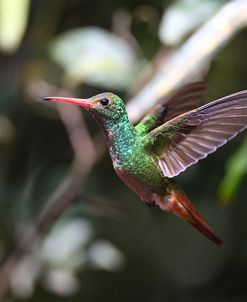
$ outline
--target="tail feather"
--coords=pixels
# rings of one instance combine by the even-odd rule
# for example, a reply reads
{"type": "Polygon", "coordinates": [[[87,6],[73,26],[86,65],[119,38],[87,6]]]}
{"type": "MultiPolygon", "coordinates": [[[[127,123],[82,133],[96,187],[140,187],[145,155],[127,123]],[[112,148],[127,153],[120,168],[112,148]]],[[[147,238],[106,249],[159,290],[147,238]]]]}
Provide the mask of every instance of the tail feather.
{"type": "Polygon", "coordinates": [[[192,204],[183,192],[177,191],[172,191],[170,194],[164,197],[155,198],[156,201],[161,209],[174,214],[190,223],[190,224],[205,236],[213,242],[218,245],[222,245],[223,241],[217,236],[204,220],[195,209],[192,204]]]}

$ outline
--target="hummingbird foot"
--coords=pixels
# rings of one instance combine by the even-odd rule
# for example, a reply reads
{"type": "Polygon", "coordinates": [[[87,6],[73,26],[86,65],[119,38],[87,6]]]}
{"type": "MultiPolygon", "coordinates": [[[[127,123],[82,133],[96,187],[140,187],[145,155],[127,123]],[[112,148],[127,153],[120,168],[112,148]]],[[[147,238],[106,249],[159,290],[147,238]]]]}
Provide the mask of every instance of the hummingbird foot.
{"type": "Polygon", "coordinates": [[[153,201],[144,201],[147,206],[150,207],[157,207],[158,206],[155,200],[151,200],[153,201]]]}
{"type": "Polygon", "coordinates": [[[158,204],[162,210],[172,213],[188,222],[195,228],[205,236],[213,242],[218,245],[222,245],[223,241],[215,234],[204,220],[195,209],[192,204],[183,192],[177,191],[173,191],[169,194],[164,197],[155,195],[155,199],[158,204]]]}

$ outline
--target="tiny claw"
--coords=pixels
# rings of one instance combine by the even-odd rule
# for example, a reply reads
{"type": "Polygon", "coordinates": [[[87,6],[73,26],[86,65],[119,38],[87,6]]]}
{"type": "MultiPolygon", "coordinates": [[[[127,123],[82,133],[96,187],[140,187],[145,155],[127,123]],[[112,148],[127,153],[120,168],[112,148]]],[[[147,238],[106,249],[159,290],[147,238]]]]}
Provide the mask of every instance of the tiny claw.
{"type": "Polygon", "coordinates": [[[151,200],[153,201],[145,201],[145,204],[149,207],[157,207],[157,204],[155,200],[151,200]]]}

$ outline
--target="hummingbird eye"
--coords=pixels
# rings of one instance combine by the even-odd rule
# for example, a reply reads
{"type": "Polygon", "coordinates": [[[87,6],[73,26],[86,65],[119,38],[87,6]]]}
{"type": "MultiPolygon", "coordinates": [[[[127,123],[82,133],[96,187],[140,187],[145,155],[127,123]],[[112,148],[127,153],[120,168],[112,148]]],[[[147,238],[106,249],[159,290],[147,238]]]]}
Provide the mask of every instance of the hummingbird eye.
{"type": "Polygon", "coordinates": [[[106,107],[110,105],[110,100],[106,98],[104,98],[100,100],[100,104],[104,107],[106,107]]]}

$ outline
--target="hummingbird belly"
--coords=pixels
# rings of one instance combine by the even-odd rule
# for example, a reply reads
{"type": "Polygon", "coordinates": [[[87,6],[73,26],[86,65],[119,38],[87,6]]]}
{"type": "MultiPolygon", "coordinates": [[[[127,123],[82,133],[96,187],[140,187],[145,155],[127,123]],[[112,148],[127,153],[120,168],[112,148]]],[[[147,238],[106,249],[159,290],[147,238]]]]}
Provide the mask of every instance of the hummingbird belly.
{"type": "Polygon", "coordinates": [[[133,152],[125,161],[120,164],[114,165],[115,170],[117,174],[124,183],[138,195],[143,200],[148,203],[152,203],[154,194],[166,195],[167,191],[167,179],[164,177],[156,159],[152,157],[144,151],[145,152],[133,152]]]}

